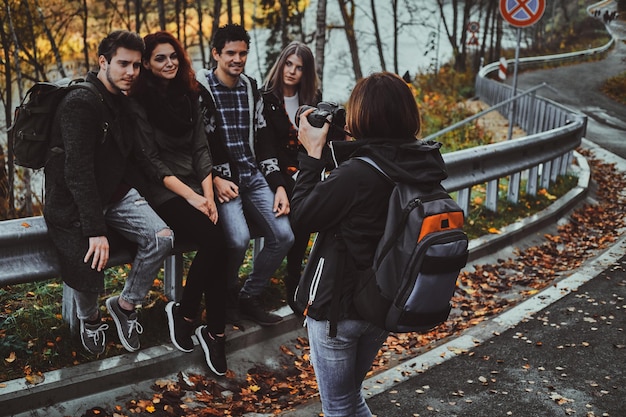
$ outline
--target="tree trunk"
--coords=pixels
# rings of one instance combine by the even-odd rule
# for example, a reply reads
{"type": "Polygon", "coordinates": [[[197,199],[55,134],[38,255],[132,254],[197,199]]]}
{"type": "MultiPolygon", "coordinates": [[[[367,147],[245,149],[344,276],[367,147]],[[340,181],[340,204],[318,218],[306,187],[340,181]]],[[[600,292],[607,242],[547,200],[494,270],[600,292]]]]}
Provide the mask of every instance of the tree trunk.
{"type": "Polygon", "coordinates": [[[141,31],[142,15],[143,4],[142,0],[135,0],[135,31],[138,33],[142,32],[141,31]]]}
{"type": "MultiPolygon", "coordinates": [[[[13,168],[10,166],[8,171],[5,163],[6,159],[3,147],[0,144],[0,220],[11,218],[10,213],[13,206],[13,195],[12,178],[10,179],[8,173],[13,172],[13,168]]],[[[0,21],[0,43],[4,52],[3,58],[0,62],[3,62],[5,83],[3,103],[12,103],[12,67],[11,52],[9,35],[5,31],[5,25],[3,21],[0,21]]],[[[8,127],[12,119],[12,110],[9,105],[4,105],[4,116],[8,127]]],[[[8,0],[5,1],[7,16],[10,16],[8,0]]],[[[12,149],[12,145],[9,140],[8,147],[12,149]]],[[[11,161],[12,157],[7,160],[11,161]]]]}
{"type": "Polygon", "coordinates": [[[399,32],[398,21],[398,9],[397,11],[398,4],[397,0],[392,0],[392,9],[393,31],[393,55],[394,71],[396,74],[399,72],[398,57],[398,36],[399,32]]]}
{"type": "Polygon", "coordinates": [[[232,0],[228,0],[226,1],[227,9],[227,18],[228,24],[232,24],[233,22],[233,15],[232,4],[232,0]]]}
{"type": "Polygon", "coordinates": [[[85,65],[86,71],[84,72],[88,72],[90,68],[89,50],[88,39],[88,17],[89,17],[87,4],[87,0],[83,0],[83,28],[82,26],[83,32],[83,56],[85,61],[85,65]]]}
{"type": "Polygon", "coordinates": [[[380,33],[377,17],[376,7],[375,4],[375,0],[371,0],[370,4],[371,4],[372,17],[376,42],[381,68],[384,71],[386,71],[386,66],[383,52],[383,48],[380,33]]]}
{"type": "Polygon", "coordinates": [[[182,2],[181,12],[182,16],[182,38],[179,38],[179,39],[183,45],[184,49],[188,49],[187,34],[187,29],[188,25],[187,18],[187,1],[185,0],[181,0],[182,2]]]}
{"type": "Polygon", "coordinates": [[[326,35],[326,0],[318,0],[316,15],[315,49],[316,70],[320,80],[320,88],[322,88],[323,82],[324,62],[326,35]]]}
{"type": "Polygon", "coordinates": [[[338,0],[341,12],[344,22],[344,27],[349,46],[356,82],[362,78],[362,72],[358,52],[358,47],[356,37],[354,30],[354,20],[355,8],[354,1],[350,0],[338,0]],[[350,14],[348,11],[348,2],[350,6],[350,14]]]}
{"type": "Polygon", "coordinates": [[[165,11],[164,0],[157,0],[157,7],[158,11],[159,23],[160,30],[164,31],[166,28],[166,22],[165,11]]]}
{"type": "Polygon", "coordinates": [[[243,0],[239,0],[240,21],[240,25],[245,28],[245,1],[243,0]]]}
{"type": "Polygon", "coordinates": [[[488,41],[489,37],[490,27],[492,17],[491,16],[494,11],[493,4],[495,3],[492,1],[488,1],[486,13],[483,21],[482,28],[483,34],[481,42],[480,56],[483,57],[485,56],[485,52],[489,49],[490,51],[493,47],[492,44],[488,46],[488,41]]]}
{"type": "MultiPolygon", "coordinates": [[[[212,44],[214,36],[219,26],[222,4],[221,0],[214,0],[213,15],[213,22],[211,30],[210,39],[210,50],[212,50],[213,44],[212,44]]],[[[209,53],[209,66],[211,67],[215,66],[215,62],[212,57],[212,53],[209,53]]]]}
{"type": "Polygon", "coordinates": [[[181,0],[176,0],[175,3],[175,11],[176,31],[176,36],[178,40],[182,39],[181,36],[181,6],[181,0]]]}
{"type": "MultiPolygon", "coordinates": [[[[5,103],[12,103],[12,77],[10,47],[10,37],[12,37],[14,45],[15,65],[17,77],[17,82],[20,98],[22,97],[21,86],[22,80],[19,63],[19,45],[12,20],[11,11],[9,0],[5,0],[5,8],[10,34],[6,34],[4,23],[0,26],[0,34],[4,51],[5,79],[5,95],[6,99],[5,103]]],[[[15,166],[13,160],[13,143],[9,139],[7,148],[8,158],[7,168],[0,171],[0,186],[6,185],[6,194],[8,198],[6,210],[9,218],[15,217],[14,180],[15,166]]],[[[7,127],[12,123],[12,110],[9,105],[5,105],[5,116],[7,127]]]]}
{"type": "Polygon", "coordinates": [[[287,23],[289,11],[287,1],[285,0],[279,0],[280,8],[280,20],[281,42],[281,49],[287,46],[289,42],[289,37],[287,23]]]}
{"type": "Polygon", "coordinates": [[[202,68],[206,68],[207,64],[206,54],[204,41],[203,30],[203,19],[202,0],[196,0],[196,8],[198,19],[198,37],[199,47],[201,55],[202,68]]]}
{"type": "Polygon", "coordinates": [[[54,55],[57,68],[61,77],[66,77],[66,75],[61,56],[55,40],[46,23],[44,17],[43,12],[37,1],[35,1],[35,6],[40,18],[41,22],[43,28],[47,38],[50,43],[51,49],[54,55]]]}

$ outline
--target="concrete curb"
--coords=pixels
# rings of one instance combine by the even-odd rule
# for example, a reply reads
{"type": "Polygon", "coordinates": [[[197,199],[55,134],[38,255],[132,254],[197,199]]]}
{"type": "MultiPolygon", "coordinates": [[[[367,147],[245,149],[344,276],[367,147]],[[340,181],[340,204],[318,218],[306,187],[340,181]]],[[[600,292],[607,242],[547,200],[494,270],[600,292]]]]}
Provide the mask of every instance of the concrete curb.
{"type": "MultiPolygon", "coordinates": [[[[62,405],[80,398],[120,389],[120,380],[127,387],[182,371],[203,373],[207,371],[201,348],[189,354],[178,351],[170,343],[103,360],[45,373],[43,383],[29,386],[23,378],[5,382],[6,387],[0,388],[0,402],[3,406],[3,415],[53,416],[66,411],[62,405]]],[[[589,165],[581,155],[575,154],[579,168],[579,185],[557,201],[549,208],[518,223],[504,228],[500,234],[474,240],[470,243],[471,261],[490,254],[527,236],[548,225],[556,222],[585,198],[589,189],[590,175],[589,165]]],[[[486,339],[478,335],[488,333],[485,325],[432,350],[383,373],[372,380],[367,380],[365,385],[369,397],[388,388],[388,384],[397,383],[407,364],[413,362],[432,367],[437,363],[432,357],[442,359],[439,355],[444,352],[448,352],[445,357],[453,356],[448,348],[469,349],[486,339]]],[[[302,332],[302,320],[294,316],[286,305],[277,312],[285,318],[278,325],[268,328],[252,325],[243,332],[229,332],[227,346],[229,357],[234,357],[245,348],[256,345],[260,346],[274,338],[279,338],[296,331],[302,332]]],[[[488,322],[490,326],[500,325],[497,318],[488,322]]],[[[586,146],[596,147],[587,141],[586,146]]]]}

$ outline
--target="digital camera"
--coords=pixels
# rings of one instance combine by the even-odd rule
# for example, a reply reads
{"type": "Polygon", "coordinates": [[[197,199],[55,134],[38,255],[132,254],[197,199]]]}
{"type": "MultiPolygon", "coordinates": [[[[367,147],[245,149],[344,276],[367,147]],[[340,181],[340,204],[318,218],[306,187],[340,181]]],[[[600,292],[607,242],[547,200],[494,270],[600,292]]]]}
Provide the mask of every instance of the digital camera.
{"type": "Polygon", "coordinates": [[[323,127],[328,121],[328,116],[333,116],[330,122],[330,128],[327,137],[327,141],[331,141],[344,140],[346,133],[344,129],[346,121],[346,113],[344,108],[336,103],[331,102],[321,101],[316,107],[305,105],[299,107],[295,116],[295,122],[297,127],[299,127],[299,119],[303,112],[309,109],[316,109],[307,116],[308,122],[314,127],[319,128],[323,127]]]}

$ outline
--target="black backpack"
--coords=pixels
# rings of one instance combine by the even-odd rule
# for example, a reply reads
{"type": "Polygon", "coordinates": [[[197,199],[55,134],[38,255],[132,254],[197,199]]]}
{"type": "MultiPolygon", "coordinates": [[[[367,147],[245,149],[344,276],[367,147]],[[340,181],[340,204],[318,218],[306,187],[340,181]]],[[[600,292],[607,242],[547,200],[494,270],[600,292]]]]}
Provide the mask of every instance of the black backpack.
{"type": "MultiPolygon", "coordinates": [[[[409,184],[396,183],[389,200],[389,207],[384,233],[375,252],[373,266],[364,272],[355,291],[353,301],[360,316],[384,329],[395,332],[422,332],[427,331],[444,322],[448,317],[451,310],[450,301],[454,293],[459,272],[466,264],[468,256],[468,236],[463,232],[464,212],[440,184],[426,189],[409,184]]],[[[371,159],[359,157],[386,177],[391,180],[371,159]]]]}
{"type": "MultiPolygon", "coordinates": [[[[98,95],[103,104],[103,98],[95,85],[80,79],[70,80],[64,79],[57,82],[38,82],[29,89],[21,103],[15,110],[13,123],[8,130],[8,135],[13,144],[14,159],[16,164],[23,167],[34,169],[39,169],[43,167],[52,153],[62,153],[63,149],[57,146],[51,147],[51,129],[56,110],[62,98],[71,90],[77,88],[85,88],[98,95]]],[[[103,129],[106,135],[108,124],[104,124],[103,129]]]]}

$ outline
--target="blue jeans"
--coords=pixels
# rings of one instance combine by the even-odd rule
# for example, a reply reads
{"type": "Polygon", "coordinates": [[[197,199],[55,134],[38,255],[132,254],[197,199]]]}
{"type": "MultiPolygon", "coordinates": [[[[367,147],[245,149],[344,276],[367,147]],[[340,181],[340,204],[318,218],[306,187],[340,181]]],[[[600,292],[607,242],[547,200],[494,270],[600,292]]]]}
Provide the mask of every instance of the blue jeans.
{"type": "Polygon", "coordinates": [[[230,250],[228,266],[228,288],[232,290],[237,287],[239,269],[243,261],[251,239],[251,235],[247,220],[254,224],[258,228],[258,232],[264,239],[263,248],[254,259],[253,269],[240,292],[240,296],[249,297],[260,295],[272,275],[277,269],[293,243],[294,239],[288,216],[276,217],[273,211],[274,195],[262,174],[257,172],[253,175],[248,184],[239,186],[239,197],[226,203],[218,204],[219,217],[226,237],[226,243],[230,250]]]}
{"type": "Polygon", "coordinates": [[[362,320],[345,319],[337,322],[337,336],[333,338],[328,336],[329,332],[330,322],[325,320],[320,321],[307,317],[306,321],[312,362],[316,376],[324,417],[371,417],[372,415],[362,395],[362,383],[374,360],[380,348],[387,338],[388,332],[362,320]]]}
{"type": "MultiPolygon", "coordinates": [[[[173,233],[166,224],[154,211],[145,200],[135,189],[131,189],[121,200],[112,204],[105,206],[103,210],[107,226],[115,230],[125,238],[137,244],[137,251],[120,297],[126,301],[135,305],[142,304],[154,280],[163,264],[165,257],[169,255],[173,247],[174,237],[173,233]]],[[[83,320],[95,314],[98,307],[93,296],[75,291],[75,298],[78,318],[83,320]]]]}

